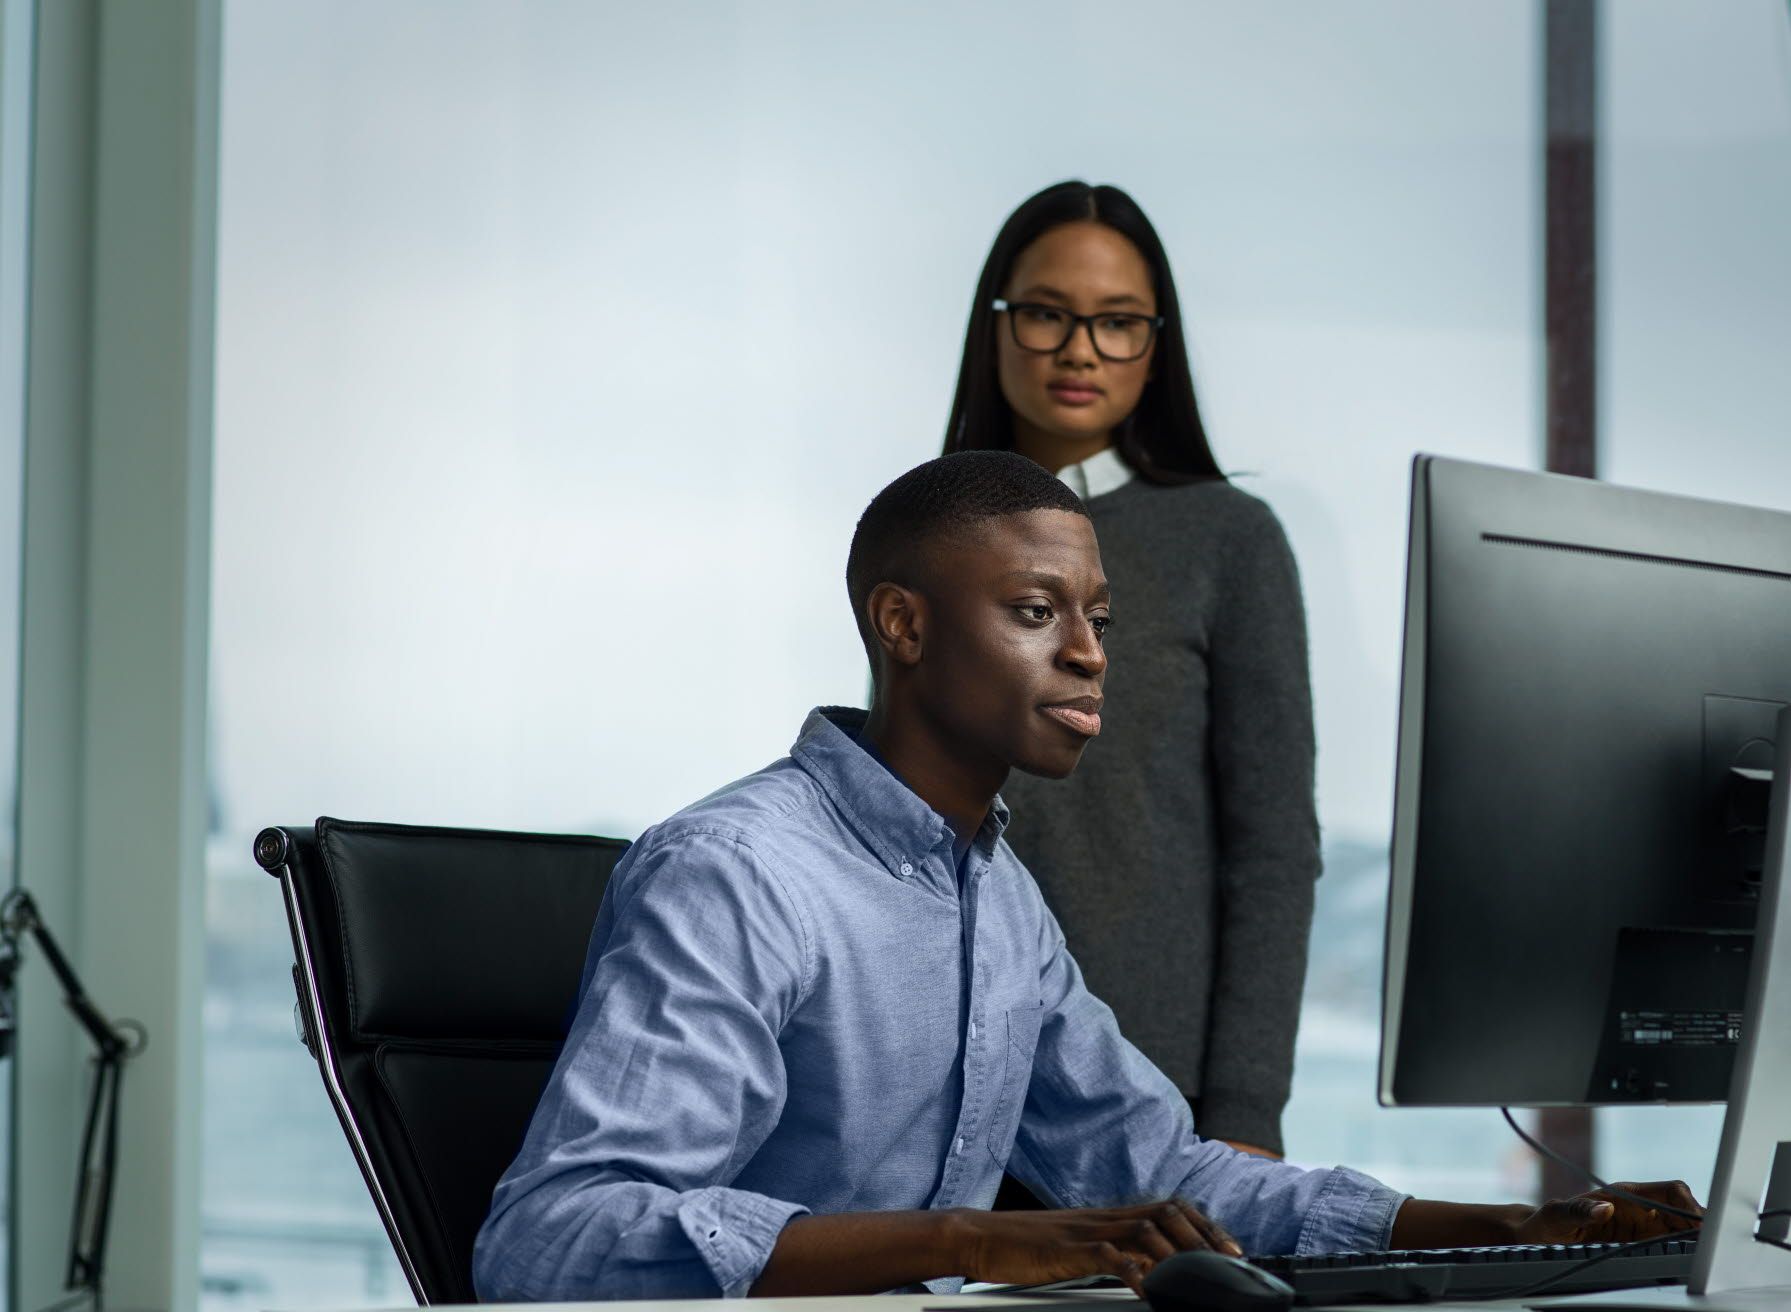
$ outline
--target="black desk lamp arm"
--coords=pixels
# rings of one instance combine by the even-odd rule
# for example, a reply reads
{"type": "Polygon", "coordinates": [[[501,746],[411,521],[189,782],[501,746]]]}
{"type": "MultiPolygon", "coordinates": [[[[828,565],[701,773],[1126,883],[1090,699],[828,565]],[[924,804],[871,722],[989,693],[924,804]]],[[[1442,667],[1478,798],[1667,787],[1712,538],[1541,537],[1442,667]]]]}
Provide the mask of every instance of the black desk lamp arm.
{"type": "Polygon", "coordinates": [[[34,900],[28,892],[18,888],[0,901],[0,935],[9,943],[16,943],[22,934],[29,933],[42,952],[45,960],[63,990],[65,1003],[95,1044],[102,1060],[115,1061],[130,1053],[132,1044],[128,1035],[112,1024],[92,1002],[53,935],[40,917],[34,900]]]}
{"type": "Polygon", "coordinates": [[[18,963],[20,940],[29,933],[61,987],[66,1005],[97,1048],[96,1067],[84,1126],[65,1284],[70,1289],[86,1291],[100,1307],[106,1242],[118,1150],[118,1091],[123,1065],[144,1046],[143,1028],[130,1020],[117,1025],[105,1017],[87,995],[73,967],[40,917],[34,900],[26,890],[16,888],[0,899],[0,1005],[6,1001],[18,963]]]}

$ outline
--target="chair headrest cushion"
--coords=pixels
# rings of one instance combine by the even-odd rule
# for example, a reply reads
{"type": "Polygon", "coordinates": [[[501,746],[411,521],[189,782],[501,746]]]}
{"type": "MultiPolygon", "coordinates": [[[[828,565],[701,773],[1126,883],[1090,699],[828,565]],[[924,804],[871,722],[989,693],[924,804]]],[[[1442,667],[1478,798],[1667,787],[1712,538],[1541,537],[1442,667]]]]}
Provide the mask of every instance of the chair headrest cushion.
{"type": "Polygon", "coordinates": [[[609,873],[627,845],[618,840],[356,823],[326,819],[317,821],[317,842],[339,906],[352,1028],[357,1039],[564,1040],[588,941],[609,873]]]}

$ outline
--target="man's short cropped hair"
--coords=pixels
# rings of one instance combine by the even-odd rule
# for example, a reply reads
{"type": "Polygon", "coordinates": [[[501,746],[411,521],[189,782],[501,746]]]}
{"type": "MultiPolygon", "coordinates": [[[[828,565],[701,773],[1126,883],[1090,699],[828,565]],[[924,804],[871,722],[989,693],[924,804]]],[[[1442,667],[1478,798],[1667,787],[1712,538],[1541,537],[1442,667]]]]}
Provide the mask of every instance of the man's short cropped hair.
{"type": "Polygon", "coordinates": [[[1041,510],[1057,510],[1087,516],[1082,500],[1066,484],[1029,458],[1004,450],[970,450],[949,454],[924,463],[899,476],[874,497],[858,521],[847,560],[847,585],[859,631],[875,675],[878,665],[878,643],[867,616],[868,595],[883,581],[915,588],[921,551],[930,542],[994,518],[1041,510]]]}

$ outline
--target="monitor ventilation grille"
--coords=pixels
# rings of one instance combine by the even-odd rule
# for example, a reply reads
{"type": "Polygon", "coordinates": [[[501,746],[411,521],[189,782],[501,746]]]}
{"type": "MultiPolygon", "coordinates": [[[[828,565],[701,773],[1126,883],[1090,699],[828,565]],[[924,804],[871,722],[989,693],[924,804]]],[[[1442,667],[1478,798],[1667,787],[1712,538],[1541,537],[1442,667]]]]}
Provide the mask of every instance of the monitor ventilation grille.
{"type": "Polygon", "coordinates": [[[1790,572],[1639,552],[1493,533],[1481,533],[1482,541],[1496,545],[1555,551],[1648,563],[1741,576],[1791,582],[1790,572]]]}

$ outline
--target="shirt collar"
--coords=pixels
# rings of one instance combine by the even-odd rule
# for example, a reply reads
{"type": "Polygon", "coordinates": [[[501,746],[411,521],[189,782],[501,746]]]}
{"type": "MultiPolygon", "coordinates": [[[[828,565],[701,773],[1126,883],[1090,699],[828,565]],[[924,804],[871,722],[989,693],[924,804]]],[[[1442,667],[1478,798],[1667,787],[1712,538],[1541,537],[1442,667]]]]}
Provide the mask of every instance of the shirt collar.
{"type": "Polygon", "coordinates": [[[1079,463],[1068,466],[1058,472],[1057,477],[1073,490],[1085,501],[1118,489],[1133,479],[1134,473],[1113,447],[1107,447],[1079,463]]]}
{"type": "MultiPolygon", "coordinates": [[[[869,716],[861,709],[823,706],[810,712],[791,751],[792,758],[811,776],[891,874],[906,881],[915,877],[929,856],[938,856],[947,871],[954,869],[951,830],[943,818],[855,740],[869,716]]],[[[972,846],[992,849],[1007,825],[1010,812],[998,795],[972,846]]]]}

